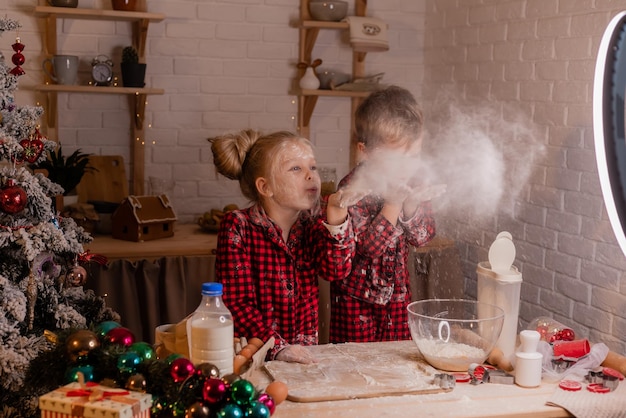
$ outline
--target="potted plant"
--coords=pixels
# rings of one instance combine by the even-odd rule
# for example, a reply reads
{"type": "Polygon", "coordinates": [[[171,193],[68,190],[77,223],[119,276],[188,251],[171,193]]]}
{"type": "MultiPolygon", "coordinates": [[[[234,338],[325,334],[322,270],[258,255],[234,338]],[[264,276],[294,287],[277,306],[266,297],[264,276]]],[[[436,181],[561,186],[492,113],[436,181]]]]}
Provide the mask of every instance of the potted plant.
{"type": "Polygon", "coordinates": [[[31,165],[33,170],[46,169],[48,178],[55,183],[60,185],[64,190],[63,196],[76,195],[76,188],[86,172],[97,170],[89,165],[89,154],[82,153],[80,149],[75,150],[72,154],[66,157],[63,154],[61,145],[55,152],[48,152],[47,160],[31,165]]]}
{"type": "Polygon", "coordinates": [[[144,78],[145,80],[146,64],[144,63],[139,63],[139,56],[135,47],[131,46],[123,47],[122,56],[121,67],[123,86],[126,87],[144,87],[145,85],[144,78]]]}

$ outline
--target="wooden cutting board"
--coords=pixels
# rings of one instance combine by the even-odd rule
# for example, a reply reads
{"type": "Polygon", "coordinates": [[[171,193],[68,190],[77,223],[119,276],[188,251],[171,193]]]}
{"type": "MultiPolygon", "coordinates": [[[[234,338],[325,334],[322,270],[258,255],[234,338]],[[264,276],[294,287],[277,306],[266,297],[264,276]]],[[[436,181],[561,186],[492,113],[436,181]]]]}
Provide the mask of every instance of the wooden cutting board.
{"type": "Polygon", "coordinates": [[[411,394],[429,394],[451,391],[433,384],[434,374],[441,373],[422,360],[413,341],[397,341],[399,342],[329,344],[307,347],[315,356],[318,362],[313,364],[304,364],[276,361],[266,362],[265,367],[272,378],[286,383],[289,389],[288,399],[295,402],[313,402],[411,394]]]}
{"type": "Polygon", "coordinates": [[[122,156],[107,155],[99,156],[89,156],[90,165],[96,169],[96,171],[88,171],[83,177],[77,188],[79,198],[79,202],[84,203],[88,201],[95,201],[119,203],[128,196],[128,182],[125,171],[124,161],[122,156]]]}

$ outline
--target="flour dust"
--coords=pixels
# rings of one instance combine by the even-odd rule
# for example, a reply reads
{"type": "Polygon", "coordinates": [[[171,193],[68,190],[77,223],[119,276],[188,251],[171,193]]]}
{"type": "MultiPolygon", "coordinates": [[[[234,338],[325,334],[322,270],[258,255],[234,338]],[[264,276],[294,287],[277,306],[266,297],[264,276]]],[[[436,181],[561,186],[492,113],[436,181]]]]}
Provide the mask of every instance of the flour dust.
{"type": "Polygon", "coordinates": [[[469,214],[479,217],[489,217],[501,211],[512,212],[512,205],[525,188],[535,161],[544,151],[544,147],[532,130],[533,124],[503,107],[449,104],[432,111],[433,121],[427,119],[423,151],[417,156],[400,155],[396,152],[381,153],[365,162],[367,169],[357,171],[349,189],[354,197],[369,194],[384,196],[391,194],[402,185],[411,189],[411,193],[432,199],[433,207],[438,215],[455,214],[469,214]],[[444,194],[438,185],[446,185],[444,194]]]}

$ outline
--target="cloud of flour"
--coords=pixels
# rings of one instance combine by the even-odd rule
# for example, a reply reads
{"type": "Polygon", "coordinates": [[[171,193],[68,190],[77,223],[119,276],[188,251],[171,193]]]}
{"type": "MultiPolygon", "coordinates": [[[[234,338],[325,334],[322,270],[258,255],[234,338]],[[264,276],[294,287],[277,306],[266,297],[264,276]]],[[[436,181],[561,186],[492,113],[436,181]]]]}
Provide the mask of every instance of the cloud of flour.
{"type": "Polygon", "coordinates": [[[423,151],[415,157],[387,155],[367,161],[367,170],[360,170],[353,180],[351,189],[367,190],[383,196],[393,187],[400,183],[406,183],[414,186],[418,184],[446,184],[446,193],[432,200],[437,215],[460,214],[482,217],[492,216],[501,211],[507,212],[512,210],[512,204],[525,188],[537,157],[543,154],[544,146],[532,129],[532,122],[506,108],[474,104],[468,105],[446,103],[428,112],[434,120],[427,119],[423,151]]]}

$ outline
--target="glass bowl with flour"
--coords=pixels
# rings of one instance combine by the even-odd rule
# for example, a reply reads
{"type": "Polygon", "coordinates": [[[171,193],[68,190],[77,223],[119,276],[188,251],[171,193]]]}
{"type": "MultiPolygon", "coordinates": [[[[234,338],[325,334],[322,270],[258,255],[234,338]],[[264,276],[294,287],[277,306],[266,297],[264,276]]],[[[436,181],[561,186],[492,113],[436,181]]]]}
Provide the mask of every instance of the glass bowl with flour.
{"type": "Polygon", "coordinates": [[[498,339],[501,332],[505,314],[503,310],[497,306],[472,300],[450,299],[429,299],[409,303],[408,308],[408,321],[412,338],[423,357],[431,366],[444,371],[467,371],[472,362],[480,364],[486,360],[498,339]]]}

